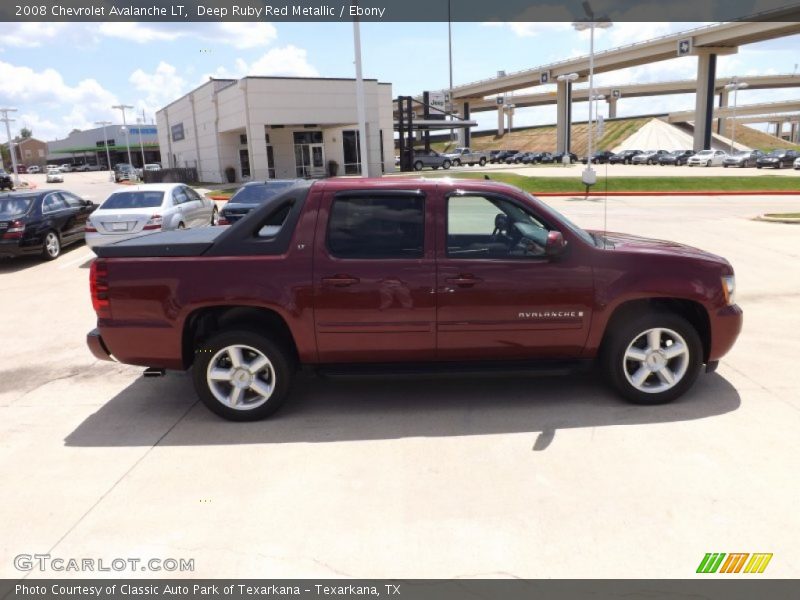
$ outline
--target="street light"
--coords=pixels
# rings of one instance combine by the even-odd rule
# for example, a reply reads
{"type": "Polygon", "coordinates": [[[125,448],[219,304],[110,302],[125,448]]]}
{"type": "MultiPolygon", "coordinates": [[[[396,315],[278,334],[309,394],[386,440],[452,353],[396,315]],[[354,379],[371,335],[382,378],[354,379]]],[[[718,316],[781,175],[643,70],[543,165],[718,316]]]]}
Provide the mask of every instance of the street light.
{"type": "Polygon", "coordinates": [[[567,86],[566,104],[565,108],[566,112],[566,130],[565,151],[568,156],[571,149],[571,121],[572,83],[575,82],[579,77],[578,73],[571,73],[559,75],[556,78],[558,82],[566,82],[567,86]]]}
{"type": "Polygon", "coordinates": [[[142,136],[142,127],[145,123],[145,118],[137,118],[137,124],[139,125],[138,129],[139,141],[142,157],[142,173],[144,176],[144,170],[146,162],[145,157],[145,153],[143,145],[142,136]]]}
{"type": "Polygon", "coordinates": [[[17,108],[0,108],[0,113],[2,113],[2,117],[0,120],[5,123],[8,140],[8,148],[11,159],[14,178],[15,186],[19,186],[20,183],[18,173],[18,169],[16,161],[15,150],[13,146],[13,142],[10,129],[10,123],[15,120],[8,117],[8,113],[17,111],[17,108]]]}
{"type": "Polygon", "coordinates": [[[106,126],[113,123],[109,121],[98,121],[93,124],[102,126],[103,130],[103,138],[107,156],[107,166],[110,172],[111,168],[110,151],[108,145],[108,141],[106,133],[106,126]]]}
{"type": "MultiPolygon", "coordinates": [[[[121,110],[122,114],[123,124],[123,130],[127,130],[127,126],[126,122],[125,111],[127,109],[133,109],[133,106],[120,104],[121,105],[115,105],[110,108],[117,109],[121,110]]],[[[127,151],[128,160],[130,165],[133,166],[131,155],[129,140],[129,136],[126,135],[127,151]]]]}
{"type": "Polygon", "coordinates": [[[734,151],[735,137],[736,116],[737,100],[737,93],[739,89],[744,89],[750,86],[745,82],[740,82],[737,77],[733,77],[730,83],[725,86],[725,90],[733,90],[734,94],[733,111],[730,151],[732,155],[734,151]]]}
{"type": "Polygon", "coordinates": [[[586,185],[593,185],[596,181],[596,176],[592,166],[592,142],[593,102],[590,97],[594,94],[594,32],[596,28],[606,29],[612,26],[611,21],[607,18],[603,18],[595,19],[594,13],[590,9],[588,2],[583,2],[584,9],[587,14],[587,19],[579,21],[573,23],[573,27],[578,31],[584,31],[588,29],[590,33],[589,79],[589,94],[590,98],[589,107],[589,120],[587,163],[587,167],[582,176],[583,183],[586,185]]]}

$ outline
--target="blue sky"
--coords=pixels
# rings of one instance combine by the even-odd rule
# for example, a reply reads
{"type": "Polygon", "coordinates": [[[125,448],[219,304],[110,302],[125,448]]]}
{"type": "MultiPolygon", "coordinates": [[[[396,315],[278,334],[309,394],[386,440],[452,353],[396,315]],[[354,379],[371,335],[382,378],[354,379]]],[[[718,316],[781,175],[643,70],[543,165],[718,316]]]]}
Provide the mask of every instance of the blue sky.
{"type": "MultiPolygon", "coordinates": [[[[305,23],[106,23],[5,23],[0,43],[0,105],[18,107],[14,131],[27,124],[37,137],[47,140],[65,136],[72,128],[87,129],[95,120],[121,121],[119,112],[109,109],[115,103],[133,104],[151,120],[158,109],[211,76],[276,75],[354,77],[352,25],[348,24],[305,23]]],[[[575,32],[567,23],[522,23],[504,24],[453,23],[454,84],[495,76],[497,70],[516,71],[588,53],[588,34],[575,32]]],[[[363,75],[392,83],[395,96],[448,87],[447,23],[362,23],[363,75]]],[[[800,59],[800,35],[742,47],[737,55],[719,57],[719,77],[794,72],[800,59]]],[[[599,76],[598,85],[693,78],[697,67],[695,58],[680,58],[599,76]]],[[[694,27],[701,23],[619,23],[598,35],[596,48],[602,50],[694,27]]],[[[619,103],[618,116],[691,109],[694,105],[693,94],[624,100],[619,103]]],[[[798,89],[740,92],[739,104],[797,98],[798,89]]],[[[554,122],[554,107],[518,109],[514,126],[554,122]]],[[[480,127],[494,127],[497,121],[494,112],[478,115],[480,127]]],[[[575,105],[575,119],[586,118],[586,103],[575,105]]]]}

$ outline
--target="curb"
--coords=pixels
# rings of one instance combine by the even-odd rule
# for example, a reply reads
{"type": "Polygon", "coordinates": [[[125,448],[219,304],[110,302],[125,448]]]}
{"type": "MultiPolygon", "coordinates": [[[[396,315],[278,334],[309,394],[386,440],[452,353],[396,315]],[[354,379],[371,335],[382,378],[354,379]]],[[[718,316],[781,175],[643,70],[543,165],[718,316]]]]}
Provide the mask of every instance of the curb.
{"type": "Polygon", "coordinates": [[[760,215],[753,220],[773,223],[792,224],[800,224],[800,218],[787,218],[771,217],[764,215],[760,215]]]}
{"type": "Polygon", "coordinates": [[[658,192],[647,191],[637,192],[633,191],[598,193],[591,192],[588,194],[584,191],[578,191],[570,193],[564,192],[546,192],[542,193],[530,192],[535,196],[539,197],[578,196],[599,197],[597,198],[619,196],[617,197],[634,196],[740,196],[762,195],[771,196],[800,195],[800,190],[785,190],[761,191],[755,190],[753,191],[680,191],[668,192],[670,191],[658,192]]]}

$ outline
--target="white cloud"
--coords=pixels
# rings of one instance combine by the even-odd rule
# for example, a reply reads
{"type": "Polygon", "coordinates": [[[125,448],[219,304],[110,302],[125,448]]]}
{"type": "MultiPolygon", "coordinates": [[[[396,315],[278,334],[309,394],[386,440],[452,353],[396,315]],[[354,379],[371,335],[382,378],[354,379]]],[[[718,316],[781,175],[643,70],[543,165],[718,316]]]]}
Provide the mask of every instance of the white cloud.
{"type": "Polygon", "coordinates": [[[116,120],[120,117],[110,107],[117,102],[117,97],[92,78],[84,79],[73,85],[66,83],[60,73],[52,68],[36,71],[30,68],[0,61],[0,81],[5,82],[0,88],[0,103],[16,106],[20,111],[20,117],[16,124],[18,128],[26,124],[33,129],[35,136],[46,139],[64,135],[73,128],[85,129],[93,126],[95,120],[116,120]],[[62,111],[64,106],[72,108],[66,115],[62,111]],[[26,110],[31,106],[36,106],[36,110],[26,110]]]}
{"type": "Polygon", "coordinates": [[[517,37],[526,38],[570,29],[571,25],[567,22],[527,22],[519,21],[517,22],[488,22],[482,23],[483,26],[490,27],[505,27],[511,30],[517,37]]]}
{"type": "Polygon", "coordinates": [[[30,48],[37,47],[50,42],[57,38],[63,30],[67,27],[67,23],[52,23],[26,22],[17,24],[5,23],[2,36],[0,38],[0,45],[16,47],[25,47],[30,48]]]}
{"type": "Polygon", "coordinates": [[[140,102],[140,108],[151,114],[188,91],[188,82],[179,75],[176,68],[171,64],[161,61],[153,73],[148,73],[141,69],[137,69],[130,75],[129,80],[132,85],[144,98],[140,102]]]}
{"type": "Polygon", "coordinates": [[[131,41],[144,44],[161,41],[174,41],[186,34],[170,24],[165,24],[166,26],[156,23],[150,24],[146,24],[134,22],[108,22],[100,24],[98,31],[103,36],[131,41]]]}
{"type": "Polygon", "coordinates": [[[264,22],[251,23],[229,22],[224,22],[215,25],[219,32],[209,41],[227,43],[239,49],[246,49],[270,45],[277,37],[277,31],[272,24],[264,22]]]}
{"type": "Polygon", "coordinates": [[[98,31],[103,36],[144,44],[155,42],[170,42],[182,39],[190,39],[209,43],[230,45],[238,49],[249,49],[270,45],[277,37],[277,30],[272,24],[264,22],[252,23],[237,22],[176,24],[172,23],[150,23],[117,22],[100,24],[98,31]]]}
{"type": "Polygon", "coordinates": [[[233,69],[221,65],[214,71],[203,76],[200,81],[206,81],[208,77],[223,78],[240,78],[246,76],[282,76],[315,77],[320,75],[317,69],[308,62],[307,50],[291,45],[272,49],[251,63],[241,58],[236,59],[233,69]]]}

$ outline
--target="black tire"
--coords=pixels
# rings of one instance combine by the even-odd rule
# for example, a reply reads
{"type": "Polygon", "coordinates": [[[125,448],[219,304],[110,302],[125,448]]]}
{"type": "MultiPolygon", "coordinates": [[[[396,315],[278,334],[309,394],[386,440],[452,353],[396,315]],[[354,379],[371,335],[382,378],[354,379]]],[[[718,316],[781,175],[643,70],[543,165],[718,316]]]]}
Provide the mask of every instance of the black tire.
{"type": "Polygon", "coordinates": [[[445,171],[446,170],[450,169],[451,165],[451,163],[449,160],[445,160],[444,162],[443,160],[442,167],[445,171]]]}
{"type": "Polygon", "coordinates": [[[421,171],[423,167],[423,165],[422,161],[416,161],[413,166],[416,171],[421,171]]]}
{"type": "MultiPolygon", "coordinates": [[[[703,346],[698,333],[686,319],[674,313],[655,311],[638,315],[619,324],[615,331],[609,332],[603,346],[601,357],[602,368],[608,382],[623,398],[632,403],[642,405],[656,405],[671,402],[686,392],[692,385],[699,374],[702,363],[703,346]],[[636,361],[630,362],[625,359],[625,354],[629,347],[645,332],[655,328],[670,330],[683,338],[688,349],[685,370],[681,378],[671,387],[663,391],[643,391],[634,386],[628,379],[636,369],[636,361]]],[[[648,381],[661,382],[656,373],[650,373],[643,382],[646,386],[648,381]]]]}
{"type": "MultiPolygon", "coordinates": [[[[282,345],[260,334],[245,330],[233,329],[215,335],[195,348],[195,359],[193,369],[193,379],[196,392],[201,401],[213,412],[226,419],[233,421],[256,421],[267,417],[279,409],[288,399],[295,371],[294,364],[291,356],[282,345]],[[208,372],[211,361],[227,348],[236,345],[245,346],[262,354],[267,358],[271,366],[272,391],[265,402],[253,407],[234,408],[225,404],[217,398],[209,383],[208,372]]],[[[224,364],[224,356],[215,361],[217,365],[224,364]]],[[[225,384],[220,384],[219,390],[225,391],[225,384]]],[[[252,393],[249,388],[244,392],[245,398],[248,392],[252,393]]],[[[243,351],[243,359],[248,358],[243,351]]],[[[236,387],[230,384],[230,390],[236,387]]]]}
{"type": "Polygon", "coordinates": [[[479,165],[482,167],[485,166],[486,162],[486,159],[482,157],[479,161],[479,165]]]}
{"type": "Polygon", "coordinates": [[[219,221],[219,212],[216,206],[212,209],[212,213],[210,223],[211,226],[215,226],[218,225],[219,221]]]}
{"type": "Polygon", "coordinates": [[[177,227],[178,230],[182,230],[185,229],[185,224],[183,222],[179,222],[179,223],[177,227]]]}
{"type": "Polygon", "coordinates": [[[776,169],[782,169],[782,163],[779,161],[776,165],[776,169]]]}
{"type": "Polygon", "coordinates": [[[758,169],[761,169],[762,167],[762,165],[756,165],[757,170],[758,169]]]}
{"type": "Polygon", "coordinates": [[[58,258],[61,253],[61,245],[60,238],[57,232],[53,230],[49,230],[44,236],[42,246],[42,256],[44,260],[52,261],[58,258]]]}
{"type": "Polygon", "coordinates": [[[711,167],[711,161],[709,161],[711,160],[707,161],[706,165],[707,169],[709,167],[711,167]]]}
{"type": "Polygon", "coordinates": [[[460,159],[455,159],[452,164],[453,166],[458,167],[462,166],[460,159]]]}
{"type": "Polygon", "coordinates": [[[724,169],[725,168],[728,168],[728,164],[723,164],[724,169]]]}

